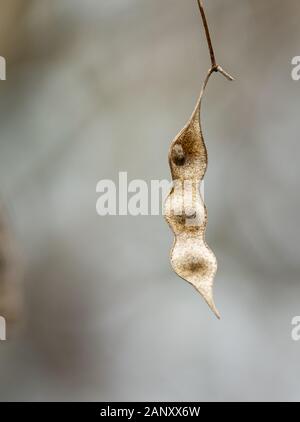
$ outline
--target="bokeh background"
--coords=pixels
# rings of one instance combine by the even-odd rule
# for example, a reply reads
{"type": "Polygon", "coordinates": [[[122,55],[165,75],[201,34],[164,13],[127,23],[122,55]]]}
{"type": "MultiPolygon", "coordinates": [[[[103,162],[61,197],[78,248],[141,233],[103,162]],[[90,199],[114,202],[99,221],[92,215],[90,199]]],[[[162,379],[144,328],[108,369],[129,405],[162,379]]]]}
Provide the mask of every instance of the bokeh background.
{"type": "Polygon", "coordinates": [[[221,322],[216,319],[196,291],[171,271],[168,257],[173,237],[162,217],[99,217],[96,213],[96,184],[101,179],[118,180],[118,171],[127,171],[129,179],[170,179],[167,157],[170,142],[191,114],[210,63],[196,0],[0,0],[0,55],[7,58],[7,81],[0,83],[0,129],[1,279],[0,310],[8,319],[8,341],[0,343],[0,400],[300,400],[300,344],[291,339],[291,318],[300,314],[299,205],[299,103],[300,83],[291,79],[291,58],[300,54],[300,5],[298,0],[211,0],[205,2],[217,59],[237,80],[231,84],[220,75],[213,75],[206,92],[202,117],[209,158],[205,195],[209,214],[207,241],[218,257],[219,267],[215,283],[215,299],[222,316],[221,322]]]}

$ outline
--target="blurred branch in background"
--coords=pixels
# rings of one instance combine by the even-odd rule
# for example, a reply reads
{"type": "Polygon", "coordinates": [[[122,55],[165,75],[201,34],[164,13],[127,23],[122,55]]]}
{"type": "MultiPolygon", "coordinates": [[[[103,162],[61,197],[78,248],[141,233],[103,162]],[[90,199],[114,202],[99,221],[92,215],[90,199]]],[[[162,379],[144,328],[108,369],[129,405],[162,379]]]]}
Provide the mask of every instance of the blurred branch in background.
{"type": "Polygon", "coordinates": [[[24,44],[24,32],[25,26],[24,26],[26,13],[30,8],[33,0],[0,0],[0,55],[6,57],[9,62],[14,62],[22,51],[22,47],[24,44]]]}
{"type": "Polygon", "coordinates": [[[19,254],[11,233],[8,227],[7,219],[5,218],[3,208],[0,208],[0,315],[4,317],[9,325],[15,324],[19,319],[21,312],[21,278],[21,267],[19,254]]]}

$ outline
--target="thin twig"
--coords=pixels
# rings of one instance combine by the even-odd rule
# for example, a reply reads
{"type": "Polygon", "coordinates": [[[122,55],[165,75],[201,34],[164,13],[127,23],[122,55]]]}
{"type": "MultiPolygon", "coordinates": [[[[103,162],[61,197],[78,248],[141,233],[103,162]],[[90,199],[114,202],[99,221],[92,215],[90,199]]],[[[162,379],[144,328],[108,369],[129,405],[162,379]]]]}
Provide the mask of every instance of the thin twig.
{"type": "Polygon", "coordinates": [[[213,68],[216,68],[217,66],[215,58],[215,56],[211,40],[210,33],[206,17],[204,9],[202,2],[202,0],[197,0],[203,23],[207,40],[208,47],[210,55],[211,60],[211,64],[213,68]]]}
{"type": "Polygon", "coordinates": [[[227,79],[231,81],[235,79],[219,65],[217,64],[213,47],[210,34],[209,28],[206,17],[203,5],[202,0],[197,0],[197,1],[201,15],[203,24],[205,31],[207,42],[211,60],[211,70],[215,72],[219,72],[224,75],[227,79]]]}

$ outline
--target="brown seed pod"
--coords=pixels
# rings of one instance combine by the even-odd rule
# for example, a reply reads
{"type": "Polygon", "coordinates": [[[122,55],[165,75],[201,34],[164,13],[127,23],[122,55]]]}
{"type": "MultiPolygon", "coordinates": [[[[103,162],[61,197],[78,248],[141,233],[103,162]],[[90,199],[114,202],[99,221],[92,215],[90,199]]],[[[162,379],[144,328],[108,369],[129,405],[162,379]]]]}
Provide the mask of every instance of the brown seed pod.
{"type": "Polygon", "coordinates": [[[212,70],[210,70],[205,82],[195,109],[188,123],[172,142],[169,153],[169,163],[174,186],[165,203],[165,216],[167,221],[174,233],[175,239],[171,254],[171,263],[174,270],[178,275],[193,285],[204,298],[215,314],[220,317],[213,301],[213,282],[217,267],[216,258],[205,242],[205,231],[207,220],[207,212],[200,193],[200,185],[205,175],[207,164],[207,153],[201,129],[200,118],[200,112],[201,102],[205,87],[212,70]]]}
{"type": "Polygon", "coordinates": [[[169,153],[169,162],[173,183],[173,187],[165,202],[165,217],[175,236],[173,247],[171,251],[171,263],[174,270],[180,277],[192,284],[203,297],[217,317],[220,317],[213,300],[213,283],[217,268],[217,259],[206,243],[205,238],[205,232],[207,221],[207,211],[200,192],[200,187],[207,168],[207,152],[202,133],[200,119],[201,104],[204,92],[208,81],[213,72],[221,72],[229,81],[234,79],[216,63],[202,2],[198,0],[198,3],[206,34],[211,60],[211,66],[206,77],[195,109],[189,121],[172,142],[169,153]]]}

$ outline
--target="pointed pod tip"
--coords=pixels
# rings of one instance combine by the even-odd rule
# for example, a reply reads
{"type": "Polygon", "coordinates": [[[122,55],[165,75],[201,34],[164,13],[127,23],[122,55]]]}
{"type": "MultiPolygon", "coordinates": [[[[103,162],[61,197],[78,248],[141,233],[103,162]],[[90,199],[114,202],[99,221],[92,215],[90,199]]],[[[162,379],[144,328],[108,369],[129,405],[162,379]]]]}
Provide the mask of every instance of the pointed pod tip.
{"type": "Polygon", "coordinates": [[[216,308],[214,311],[213,311],[219,321],[221,318],[220,314],[216,308]]]}
{"type": "Polygon", "coordinates": [[[221,318],[220,314],[217,308],[216,307],[214,302],[212,298],[211,299],[211,300],[207,302],[210,308],[217,318],[220,320],[221,318]]]}
{"type": "Polygon", "coordinates": [[[198,292],[199,292],[206,302],[212,311],[219,320],[221,319],[220,313],[219,312],[214,302],[213,295],[212,287],[209,289],[204,289],[198,286],[196,288],[198,292]]]}

